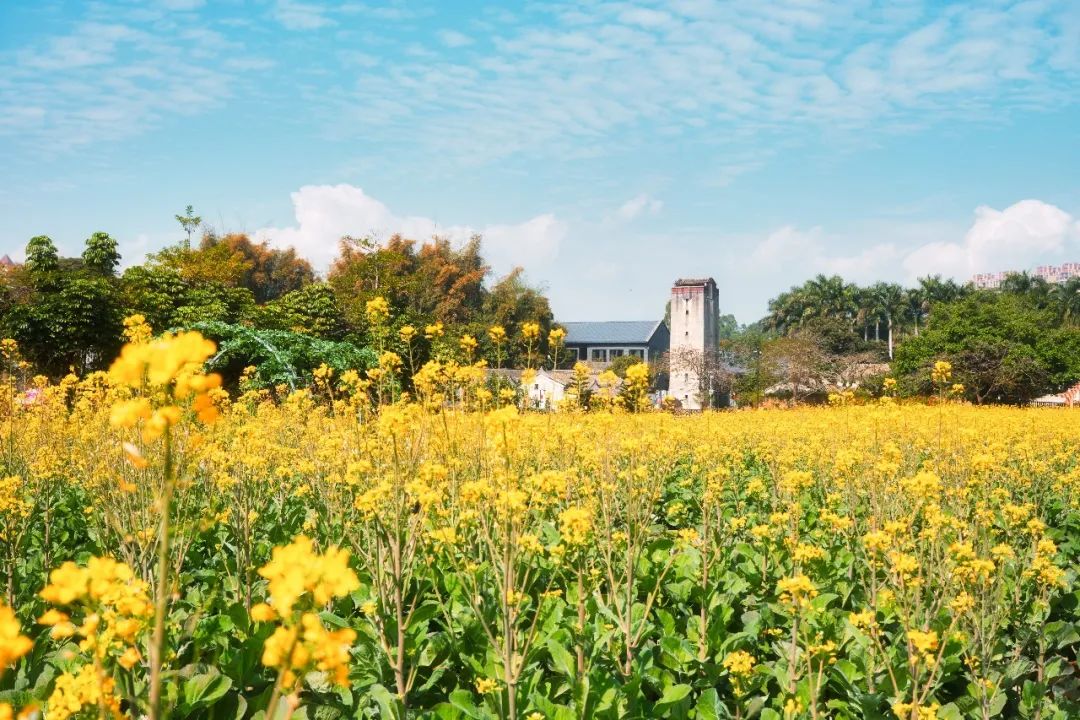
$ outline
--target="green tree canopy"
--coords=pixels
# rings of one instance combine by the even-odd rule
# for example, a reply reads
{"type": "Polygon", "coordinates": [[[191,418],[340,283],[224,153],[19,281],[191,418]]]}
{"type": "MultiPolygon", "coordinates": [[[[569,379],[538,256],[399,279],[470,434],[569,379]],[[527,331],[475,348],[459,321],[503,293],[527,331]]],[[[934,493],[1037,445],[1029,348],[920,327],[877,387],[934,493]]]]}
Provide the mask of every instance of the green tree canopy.
{"type": "Polygon", "coordinates": [[[40,276],[58,271],[59,265],[59,257],[57,249],[50,237],[43,235],[31,238],[26,247],[26,268],[34,276],[40,276]]]}
{"type": "Polygon", "coordinates": [[[1024,293],[980,291],[958,300],[938,305],[920,336],[909,339],[899,346],[893,368],[908,392],[931,393],[929,370],[935,360],[947,360],[953,364],[953,379],[964,385],[968,397],[978,403],[995,402],[1021,403],[1050,390],[1059,390],[1080,378],[1080,355],[1074,352],[1080,345],[1080,330],[1057,326],[1057,313],[1050,307],[1041,307],[1038,299],[1024,293]]]}
{"type": "Polygon", "coordinates": [[[83,267],[93,273],[104,276],[113,276],[121,258],[118,248],[118,242],[107,233],[103,232],[96,232],[87,239],[82,257],[83,267]]]}

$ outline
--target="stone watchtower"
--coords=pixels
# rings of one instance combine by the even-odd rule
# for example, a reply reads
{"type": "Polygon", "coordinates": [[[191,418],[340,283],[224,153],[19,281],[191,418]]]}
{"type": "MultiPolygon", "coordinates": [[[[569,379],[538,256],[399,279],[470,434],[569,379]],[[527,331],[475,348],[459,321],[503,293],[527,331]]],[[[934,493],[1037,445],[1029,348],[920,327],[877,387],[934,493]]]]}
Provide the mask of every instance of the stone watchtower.
{"type": "Polygon", "coordinates": [[[712,278],[699,279],[680,279],[675,282],[671,292],[670,315],[669,394],[681,403],[684,409],[699,410],[710,400],[712,393],[707,377],[703,387],[701,375],[706,373],[714,360],[718,342],[718,331],[717,324],[719,300],[718,286],[712,278]]]}

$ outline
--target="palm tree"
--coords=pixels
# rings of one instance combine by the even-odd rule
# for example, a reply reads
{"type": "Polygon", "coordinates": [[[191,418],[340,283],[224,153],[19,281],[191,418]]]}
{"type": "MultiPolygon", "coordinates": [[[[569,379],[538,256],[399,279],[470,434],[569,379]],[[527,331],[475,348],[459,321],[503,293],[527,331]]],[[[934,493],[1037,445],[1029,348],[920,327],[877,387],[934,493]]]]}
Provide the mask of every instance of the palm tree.
{"type": "Polygon", "coordinates": [[[806,282],[802,288],[806,298],[810,315],[816,317],[850,320],[855,312],[854,294],[856,289],[854,285],[844,282],[839,275],[827,276],[820,274],[806,282]]]}
{"type": "Polygon", "coordinates": [[[1032,275],[1025,271],[1018,273],[1010,273],[1001,283],[999,289],[1002,292],[1026,296],[1032,299],[1037,307],[1044,308],[1050,305],[1052,288],[1044,278],[1032,275]]]}
{"type": "Polygon", "coordinates": [[[894,324],[903,314],[905,305],[904,290],[899,284],[879,282],[872,286],[871,291],[874,298],[875,311],[886,321],[888,334],[888,358],[893,360],[894,334],[894,324]]]}
{"type": "Polygon", "coordinates": [[[925,316],[927,303],[923,292],[918,288],[912,288],[904,291],[904,298],[903,302],[905,315],[913,321],[915,335],[919,337],[920,329],[920,320],[925,316]]]}
{"type": "Polygon", "coordinates": [[[917,289],[922,298],[922,305],[921,318],[928,318],[937,304],[950,302],[965,297],[975,290],[972,284],[959,285],[954,279],[943,280],[940,274],[918,278],[919,287],[917,289]]]}
{"type": "Polygon", "coordinates": [[[853,290],[852,297],[855,309],[853,317],[853,329],[857,326],[861,325],[863,333],[863,341],[868,343],[869,337],[869,320],[872,314],[873,308],[873,295],[869,288],[863,288],[855,286],[853,290]]]}
{"type": "Polygon", "coordinates": [[[802,304],[797,290],[794,286],[791,290],[781,293],[769,301],[769,312],[765,323],[768,328],[780,334],[786,334],[801,320],[802,304]]]}
{"type": "Polygon", "coordinates": [[[1080,322],[1080,277],[1071,277],[1063,283],[1056,284],[1051,291],[1051,299],[1056,307],[1062,324],[1074,325],[1080,322]]]}

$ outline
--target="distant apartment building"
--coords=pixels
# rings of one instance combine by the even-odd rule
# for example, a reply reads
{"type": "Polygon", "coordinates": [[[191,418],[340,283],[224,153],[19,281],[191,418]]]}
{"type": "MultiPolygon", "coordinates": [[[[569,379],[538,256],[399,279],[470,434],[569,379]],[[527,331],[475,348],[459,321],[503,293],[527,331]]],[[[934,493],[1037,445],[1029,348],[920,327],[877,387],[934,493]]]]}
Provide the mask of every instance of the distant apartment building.
{"type": "Polygon", "coordinates": [[[1014,274],[1013,271],[1001,271],[990,273],[979,273],[974,275],[972,279],[972,284],[976,287],[982,289],[997,289],[1008,275],[1014,274]]]}
{"type": "Polygon", "coordinates": [[[1080,263],[1076,262],[1071,262],[1056,266],[1046,265],[1038,266],[1033,274],[1046,280],[1051,283],[1062,283],[1071,278],[1080,277],[1080,263]]]}
{"type": "MultiPolygon", "coordinates": [[[[1070,262],[1059,265],[1038,265],[1031,275],[1045,280],[1050,283],[1062,283],[1071,278],[1080,277],[1080,262],[1070,262]]],[[[980,273],[973,276],[971,281],[974,286],[981,289],[997,289],[1008,276],[1019,273],[1011,270],[988,273],[980,273]]]]}

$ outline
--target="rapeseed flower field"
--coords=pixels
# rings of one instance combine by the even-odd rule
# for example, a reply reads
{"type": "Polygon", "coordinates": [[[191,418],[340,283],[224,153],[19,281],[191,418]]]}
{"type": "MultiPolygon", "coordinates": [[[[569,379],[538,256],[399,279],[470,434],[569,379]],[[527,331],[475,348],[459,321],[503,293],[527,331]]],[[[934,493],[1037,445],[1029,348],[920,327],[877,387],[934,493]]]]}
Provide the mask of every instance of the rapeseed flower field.
{"type": "Polygon", "coordinates": [[[128,345],[109,372],[5,387],[0,402],[0,719],[43,712],[46,718],[553,718],[1080,718],[1080,601],[1075,580],[1080,551],[1080,423],[1071,411],[973,407],[953,401],[947,367],[935,367],[940,395],[933,404],[858,404],[837,396],[830,407],[677,415],[628,411],[613,401],[590,412],[521,413],[507,394],[485,388],[476,364],[435,363],[416,370],[411,398],[394,383],[408,363],[388,352],[369,373],[318,372],[312,387],[276,399],[262,389],[227,393],[203,365],[215,347],[193,332],[158,337],[133,320],[128,345]]]}

